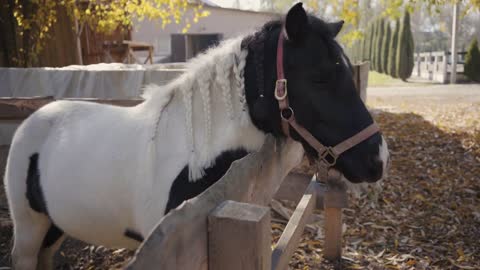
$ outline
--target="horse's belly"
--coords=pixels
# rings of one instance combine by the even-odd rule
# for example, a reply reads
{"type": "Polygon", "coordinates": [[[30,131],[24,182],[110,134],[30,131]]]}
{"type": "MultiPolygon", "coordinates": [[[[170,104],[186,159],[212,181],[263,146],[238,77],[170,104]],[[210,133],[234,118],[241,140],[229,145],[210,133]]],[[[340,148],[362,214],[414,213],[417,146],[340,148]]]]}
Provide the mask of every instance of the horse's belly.
{"type": "Polygon", "coordinates": [[[102,179],[102,173],[97,171],[98,175],[94,175],[87,172],[80,178],[81,172],[74,168],[63,167],[71,173],[70,177],[58,173],[57,177],[44,179],[45,185],[45,198],[47,205],[48,212],[53,222],[67,234],[78,239],[89,243],[111,247],[132,247],[131,239],[126,239],[124,235],[127,228],[132,228],[134,225],[132,203],[132,194],[122,179],[116,179],[120,181],[108,181],[109,179],[102,179]]]}
{"type": "Polygon", "coordinates": [[[131,141],[127,143],[127,136],[120,131],[112,133],[108,136],[96,136],[103,133],[91,132],[82,136],[75,136],[74,133],[79,131],[71,128],[49,138],[39,156],[40,179],[44,192],[48,211],[54,223],[68,235],[89,243],[111,247],[120,247],[135,248],[139,243],[125,236],[125,231],[129,229],[135,230],[134,210],[135,196],[135,185],[141,185],[142,178],[139,174],[139,165],[143,160],[133,149],[140,148],[131,141]]]}
{"type": "Polygon", "coordinates": [[[111,248],[125,248],[134,249],[141,243],[131,238],[127,237],[125,233],[129,226],[127,223],[120,221],[114,216],[108,214],[108,212],[97,213],[94,211],[82,210],[77,207],[69,207],[67,206],[64,213],[53,212],[52,219],[56,224],[60,228],[69,236],[82,241],[92,244],[105,246],[111,248]],[[71,213],[65,213],[70,209],[71,213]]]}

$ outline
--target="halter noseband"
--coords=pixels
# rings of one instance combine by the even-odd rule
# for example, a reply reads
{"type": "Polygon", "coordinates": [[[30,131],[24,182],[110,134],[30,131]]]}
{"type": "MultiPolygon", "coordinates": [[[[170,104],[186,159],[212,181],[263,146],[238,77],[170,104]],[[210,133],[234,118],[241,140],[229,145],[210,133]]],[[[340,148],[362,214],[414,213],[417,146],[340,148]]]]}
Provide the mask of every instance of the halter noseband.
{"type": "Polygon", "coordinates": [[[367,139],[379,131],[379,129],[375,122],[353,136],[340,143],[333,147],[329,147],[325,146],[320,142],[308,131],[305,128],[298,124],[295,118],[294,111],[289,105],[287,86],[287,80],[284,75],[283,54],[284,47],[283,45],[285,37],[284,28],[280,33],[277,48],[277,57],[276,62],[277,78],[274,95],[279,104],[282,128],[284,134],[288,137],[290,137],[289,127],[292,126],[305,141],[317,151],[320,163],[320,166],[327,170],[335,165],[338,158],[341,154],[367,139]]]}

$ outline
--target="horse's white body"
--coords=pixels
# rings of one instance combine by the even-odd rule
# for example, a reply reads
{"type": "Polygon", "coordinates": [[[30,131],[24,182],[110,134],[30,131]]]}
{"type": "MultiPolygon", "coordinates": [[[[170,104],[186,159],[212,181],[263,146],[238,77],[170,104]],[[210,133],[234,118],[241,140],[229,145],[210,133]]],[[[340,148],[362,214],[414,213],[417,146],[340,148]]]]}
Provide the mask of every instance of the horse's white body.
{"type": "Polygon", "coordinates": [[[224,151],[241,148],[254,152],[263,144],[265,135],[253,125],[248,114],[243,83],[243,72],[247,52],[240,48],[241,38],[227,42],[192,62],[188,72],[165,87],[151,87],[145,95],[146,101],[136,107],[126,108],[89,103],[60,101],[45,106],[24,121],[15,134],[10,150],[5,177],[7,193],[14,226],[15,244],[13,254],[15,263],[19,269],[35,269],[36,259],[33,255],[38,253],[42,240],[52,221],[68,235],[87,242],[106,246],[135,248],[140,243],[123,235],[128,228],[146,236],[164,214],[172,183],[182,169],[188,164],[191,179],[199,179],[202,175],[202,169],[211,166],[216,157],[224,151]],[[30,208],[26,195],[26,181],[30,155],[38,153],[38,165],[41,187],[45,199],[49,217],[30,208]],[[20,254],[33,254],[31,258],[14,258],[20,254]]]}

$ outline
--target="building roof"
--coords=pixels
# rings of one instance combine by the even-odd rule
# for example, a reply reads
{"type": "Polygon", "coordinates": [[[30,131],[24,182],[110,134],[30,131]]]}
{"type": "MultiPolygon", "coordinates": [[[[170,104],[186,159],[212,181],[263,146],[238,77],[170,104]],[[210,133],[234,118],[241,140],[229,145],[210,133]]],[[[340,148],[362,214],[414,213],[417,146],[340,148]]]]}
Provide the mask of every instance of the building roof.
{"type": "Polygon", "coordinates": [[[247,9],[242,9],[230,7],[222,7],[210,0],[193,0],[192,3],[197,4],[201,4],[209,8],[219,9],[232,11],[239,12],[252,13],[270,15],[274,15],[279,16],[282,14],[277,12],[263,11],[259,11],[247,9]]]}
{"type": "Polygon", "coordinates": [[[221,7],[210,0],[200,0],[200,2],[207,6],[214,7],[221,7]]]}

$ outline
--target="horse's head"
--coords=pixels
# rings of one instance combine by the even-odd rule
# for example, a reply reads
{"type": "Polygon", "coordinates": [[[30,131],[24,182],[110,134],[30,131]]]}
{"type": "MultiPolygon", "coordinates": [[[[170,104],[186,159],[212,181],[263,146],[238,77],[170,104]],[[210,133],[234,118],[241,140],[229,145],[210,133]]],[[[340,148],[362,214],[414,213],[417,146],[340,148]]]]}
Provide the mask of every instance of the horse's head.
{"type": "MultiPolygon", "coordinates": [[[[259,32],[243,41],[249,50],[245,74],[246,94],[252,120],[257,127],[276,136],[285,136],[285,127],[282,128],[282,120],[280,116],[281,106],[276,89],[278,85],[278,60],[283,59],[283,68],[287,84],[288,105],[292,110],[284,110],[285,118],[289,118],[293,112],[296,124],[302,127],[323,145],[332,147],[350,138],[371,125],[373,121],[372,117],[357,93],[353,79],[351,65],[340,46],[334,39],[341,29],[344,22],[327,23],[313,16],[307,15],[300,2],[291,8],[283,22],[268,22],[259,32]],[[284,55],[276,56],[280,41],[284,55]]],[[[385,173],[389,157],[386,143],[379,132],[374,131],[339,156],[332,166],[352,182],[373,182],[381,179],[385,173]]],[[[301,142],[308,156],[314,159],[319,159],[318,148],[314,148],[292,125],[287,125],[287,131],[293,139],[301,142]]]]}

